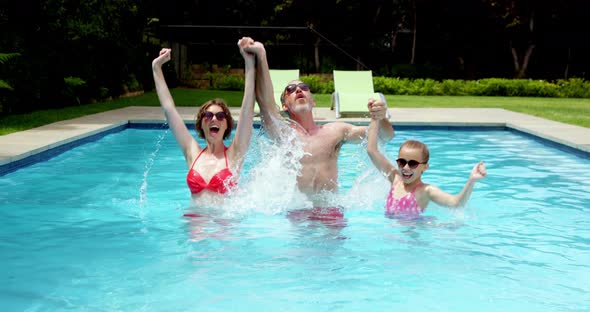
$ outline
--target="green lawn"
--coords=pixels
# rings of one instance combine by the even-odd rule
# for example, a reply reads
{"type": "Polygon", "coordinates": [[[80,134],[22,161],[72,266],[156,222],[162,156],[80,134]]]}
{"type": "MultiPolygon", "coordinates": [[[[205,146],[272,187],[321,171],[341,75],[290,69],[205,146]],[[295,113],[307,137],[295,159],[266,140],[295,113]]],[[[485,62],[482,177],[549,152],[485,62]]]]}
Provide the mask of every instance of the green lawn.
{"type": "MultiPolygon", "coordinates": [[[[585,127],[590,127],[590,99],[536,98],[510,97],[439,96],[412,96],[386,95],[387,102],[389,107],[410,107],[421,108],[425,107],[440,108],[460,107],[469,108],[500,108],[585,127]]],[[[138,96],[118,99],[111,101],[52,110],[39,111],[28,114],[0,117],[0,135],[3,135],[32,128],[59,121],[119,108],[130,106],[159,106],[157,95],[153,91],[138,96]]],[[[196,107],[210,99],[217,97],[222,98],[232,106],[237,106],[241,105],[242,92],[235,91],[202,90],[196,89],[176,88],[171,91],[177,106],[191,106],[196,107]]],[[[330,107],[331,94],[315,94],[316,106],[323,107],[330,107]]]]}

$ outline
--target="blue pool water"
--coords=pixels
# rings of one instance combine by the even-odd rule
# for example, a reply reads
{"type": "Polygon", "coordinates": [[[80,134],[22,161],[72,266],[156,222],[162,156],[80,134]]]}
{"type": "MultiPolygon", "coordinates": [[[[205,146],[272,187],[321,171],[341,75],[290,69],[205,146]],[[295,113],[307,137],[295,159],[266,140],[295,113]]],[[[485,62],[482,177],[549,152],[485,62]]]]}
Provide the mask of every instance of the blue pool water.
{"type": "Polygon", "coordinates": [[[345,220],[336,226],[315,221],[296,222],[288,217],[287,211],[305,204],[290,183],[291,176],[263,151],[266,143],[260,138],[254,138],[241,183],[244,192],[233,197],[218,211],[204,211],[204,218],[190,219],[181,216],[191,208],[185,180],[186,164],[170,132],[162,130],[128,129],[75,148],[53,158],[0,177],[0,311],[332,311],[588,311],[590,305],[590,161],[508,131],[397,130],[396,139],[382,148],[394,160],[400,143],[411,137],[431,146],[431,165],[423,180],[451,193],[459,192],[475,162],[485,160],[489,176],[477,184],[466,208],[454,211],[432,205],[427,208],[425,221],[401,222],[383,217],[383,210],[388,184],[374,169],[360,145],[344,145],[340,158],[340,194],[336,199],[345,209],[345,220]]]}

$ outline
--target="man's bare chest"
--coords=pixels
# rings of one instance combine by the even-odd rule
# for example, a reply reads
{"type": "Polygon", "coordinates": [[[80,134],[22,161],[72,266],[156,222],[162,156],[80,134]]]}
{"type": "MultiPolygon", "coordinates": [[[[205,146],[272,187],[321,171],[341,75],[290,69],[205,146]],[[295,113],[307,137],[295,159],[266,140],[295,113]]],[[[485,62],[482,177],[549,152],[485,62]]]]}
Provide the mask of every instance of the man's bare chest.
{"type": "Polygon", "coordinates": [[[320,133],[312,136],[308,136],[303,139],[303,148],[305,153],[307,157],[318,158],[327,158],[336,157],[340,149],[342,142],[341,138],[335,135],[320,133]]]}

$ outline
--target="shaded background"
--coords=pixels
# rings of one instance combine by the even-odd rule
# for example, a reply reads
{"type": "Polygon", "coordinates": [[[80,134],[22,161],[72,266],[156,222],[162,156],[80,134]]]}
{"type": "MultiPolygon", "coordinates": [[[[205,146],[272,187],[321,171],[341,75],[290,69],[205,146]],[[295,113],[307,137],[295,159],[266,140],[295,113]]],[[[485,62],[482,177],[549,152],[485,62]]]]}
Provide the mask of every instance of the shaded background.
{"type": "MultiPolygon", "coordinates": [[[[449,1],[427,0],[332,0],[324,1],[294,0],[279,1],[267,0],[226,1],[200,0],[124,0],[112,1],[32,0],[10,1],[2,0],[0,8],[0,92],[1,114],[20,112],[92,102],[139,90],[151,90],[153,86],[150,63],[161,47],[173,47],[175,64],[165,68],[169,77],[180,79],[187,76],[182,70],[212,71],[216,68],[243,68],[243,61],[236,48],[236,42],[242,36],[250,36],[266,44],[271,68],[299,68],[302,74],[330,73],[335,69],[370,69],[374,76],[441,79],[522,78],[552,80],[576,77],[585,79],[590,65],[587,57],[590,53],[587,41],[590,3],[585,0],[542,1],[526,0],[461,0],[449,1]]],[[[179,82],[170,78],[173,87],[179,82]]]]}

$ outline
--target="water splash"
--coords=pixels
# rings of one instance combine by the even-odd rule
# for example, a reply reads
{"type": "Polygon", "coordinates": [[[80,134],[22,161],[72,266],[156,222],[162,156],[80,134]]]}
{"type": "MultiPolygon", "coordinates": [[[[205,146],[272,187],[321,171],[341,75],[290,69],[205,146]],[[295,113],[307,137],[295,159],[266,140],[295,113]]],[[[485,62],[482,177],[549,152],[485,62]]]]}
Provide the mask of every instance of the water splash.
{"type": "Polygon", "coordinates": [[[301,165],[300,161],[304,154],[302,142],[298,138],[296,131],[283,122],[280,130],[282,134],[281,140],[273,141],[267,138],[262,130],[252,143],[247,158],[252,168],[247,172],[243,172],[239,183],[240,187],[228,197],[223,205],[226,211],[234,213],[245,214],[249,213],[280,214],[295,206],[300,207],[309,205],[307,197],[299,191],[297,184],[297,178],[301,170],[301,165]]]}
{"type": "MultiPolygon", "coordinates": [[[[145,214],[144,211],[145,204],[147,203],[147,184],[148,186],[147,180],[149,173],[153,165],[158,153],[162,146],[162,142],[165,138],[169,132],[169,128],[157,138],[154,149],[150,154],[145,161],[144,170],[143,174],[142,181],[139,191],[139,198],[140,218],[143,219],[145,214]]],[[[167,125],[165,123],[163,127],[167,125]]]]}
{"type": "Polygon", "coordinates": [[[374,210],[377,206],[379,210],[384,208],[386,196],[390,188],[390,182],[380,173],[376,170],[369,169],[360,174],[360,175],[354,182],[351,188],[347,192],[342,194],[339,200],[346,209],[365,210],[374,210]]]}
{"type": "Polygon", "coordinates": [[[301,160],[306,155],[300,133],[306,131],[294,121],[287,119],[280,122],[280,140],[273,141],[268,138],[262,128],[259,134],[251,143],[245,167],[250,164],[251,169],[247,172],[243,172],[239,186],[224,202],[222,206],[226,216],[233,216],[254,213],[260,213],[270,215],[282,214],[292,210],[314,207],[314,202],[326,207],[364,207],[364,209],[372,209],[383,206],[379,201],[384,202],[388,188],[388,180],[379,174],[368,158],[366,151],[366,139],[354,148],[341,151],[340,160],[346,159],[346,164],[340,168],[339,175],[346,174],[355,176],[361,172],[360,178],[354,179],[353,185],[339,186],[341,192],[335,193],[327,191],[311,196],[305,194],[300,191],[297,184],[297,179],[301,172],[302,167],[301,160]]]}
{"type": "Polygon", "coordinates": [[[239,187],[233,189],[223,198],[214,198],[202,200],[190,207],[187,211],[227,218],[240,218],[250,214],[277,215],[304,208],[314,208],[314,203],[320,203],[326,207],[363,207],[363,209],[374,209],[374,207],[383,207],[383,204],[374,204],[379,201],[384,203],[388,188],[388,180],[380,175],[368,158],[366,151],[366,140],[352,149],[341,151],[340,160],[347,160],[339,174],[344,174],[356,176],[361,173],[360,177],[355,179],[352,186],[348,185],[341,187],[340,193],[324,192],[311,196],[302,193],[298,188],[297,179],[301,173],[302,166],[301,159],[306,155],[300,133],[306,131],[294,121],[286,119],[279,122],[280,140],[270,140],[262,127],[252,139],[238,183],[239,187]]]}

